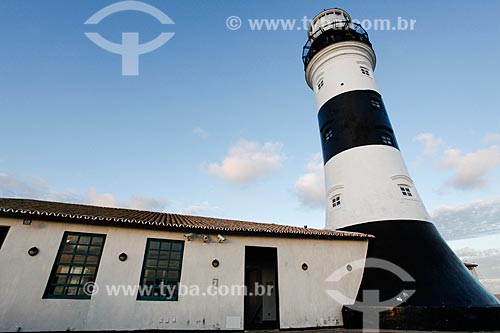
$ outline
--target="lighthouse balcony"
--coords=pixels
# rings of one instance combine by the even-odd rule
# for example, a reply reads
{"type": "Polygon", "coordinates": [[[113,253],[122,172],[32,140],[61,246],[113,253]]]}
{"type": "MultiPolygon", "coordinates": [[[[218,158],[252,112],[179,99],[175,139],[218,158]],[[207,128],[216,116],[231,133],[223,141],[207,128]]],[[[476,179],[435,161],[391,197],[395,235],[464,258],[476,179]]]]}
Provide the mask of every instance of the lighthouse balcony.
{"type": "Polygon", "coordinates": [[[336,43],[348,41],[359,41],[372,47],[367,33],[360,24],[345,21],[341,24],[337,20],[328,25],[322,26],[319,30],[312,34],[306,43],[303,48],[302,58],[305,69],[314,56],[323,49],[328,46],[336,43]]]}

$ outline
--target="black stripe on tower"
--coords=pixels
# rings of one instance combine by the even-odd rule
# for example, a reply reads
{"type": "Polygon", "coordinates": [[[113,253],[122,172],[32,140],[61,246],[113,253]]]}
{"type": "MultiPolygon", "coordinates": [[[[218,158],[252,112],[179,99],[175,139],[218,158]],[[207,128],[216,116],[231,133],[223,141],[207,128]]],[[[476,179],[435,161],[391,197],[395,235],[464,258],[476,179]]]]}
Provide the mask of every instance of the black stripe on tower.
{"type": "Polygon", "coordinates": [[[388,145],[399,149],[392,127],[380,94],[372,90],[357,90],[355,91],[346,92],[329,99],[320,109],[318,115],[323,153],[324,163],[337,154],[351,148],[367,145],[388,145]]]}

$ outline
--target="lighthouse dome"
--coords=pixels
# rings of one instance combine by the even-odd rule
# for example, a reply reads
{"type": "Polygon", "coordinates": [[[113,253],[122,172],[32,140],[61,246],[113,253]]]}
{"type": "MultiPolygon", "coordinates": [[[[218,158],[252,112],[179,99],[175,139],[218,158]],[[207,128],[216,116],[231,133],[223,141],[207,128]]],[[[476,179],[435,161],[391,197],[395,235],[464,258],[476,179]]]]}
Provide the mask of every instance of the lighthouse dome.
{"type": "Polygon", "coordinates": [[[342,29],[348,27],[351,22],[351,18],[349,14],[345,11],[336,7],[331,9],[325,10],[315,16],[312,20],[308,30],[308,34],[309,38],[315,38],[323,32],[330,29],[342,29]]]}
{"type": "Polygon", "coordinates": [[[303,49],[303,54],[302,58],[304,63],[305,68],[315,55],[320,51],[328,46],[339,42],[350,41],[356,41],[361,42],[367,45],[371,48],[371,44],[367,33],[360,24],[352,22],[350,15],[344,10],[337,8],[332,8],[321,12],[312,19],[308,31],[308,40],[303,49]]]}

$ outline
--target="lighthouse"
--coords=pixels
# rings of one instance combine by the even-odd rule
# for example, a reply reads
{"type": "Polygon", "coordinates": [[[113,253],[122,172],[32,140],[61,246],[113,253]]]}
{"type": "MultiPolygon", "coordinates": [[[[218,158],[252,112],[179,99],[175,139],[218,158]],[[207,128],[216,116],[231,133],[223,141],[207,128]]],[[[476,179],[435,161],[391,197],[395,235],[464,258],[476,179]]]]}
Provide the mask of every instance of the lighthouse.
{"type": "Polygon", "coordinates": [[[353,22],[346,11],[335,8],[321,12],[313,18],[308,30],[308,40],[303,50],[303,58],[306,82],[314,93],[323,154],[326,191],[326,229],[368,233],[374,235],[376,240],[370,241],[367,257],[381,259],[396,265],[411,275],[414,280],[410,285],[390,272],[375,268],[366,268],[355,305],[344,308],[344,321],[347,327],[360,327],[362,312],[370,307],[379,307],[379,302],[371,304],[363,300],[363,290],[378,290],[381,300],[390,299],[409,287],[415,290],[414,294],[396,307],[380,312],[380,328],[393,328],[436,330],[467,329],[500,329],[500,303],[467,270],[463,264],[447,245],[433,224],[405,164],[380,91],[377,87],[375,76],[376,56],[366,31],[359,25],[353,22]]]}

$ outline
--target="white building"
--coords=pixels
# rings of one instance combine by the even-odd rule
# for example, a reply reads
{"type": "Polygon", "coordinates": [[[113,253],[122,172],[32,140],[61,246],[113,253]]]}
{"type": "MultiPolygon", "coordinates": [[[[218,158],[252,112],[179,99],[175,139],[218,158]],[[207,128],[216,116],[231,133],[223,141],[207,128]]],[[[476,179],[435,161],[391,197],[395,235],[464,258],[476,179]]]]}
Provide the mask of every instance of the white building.
{"type": "Polygon", "coordinates": [[[191,216],[18,199],[0,199],[0,331],[133,330],[160,329],[211,330],[238,330],[261,327],[290,328],[342,326],[342,303],[328,295],[327,290],[337,290],[354,303],[363,273],[363,269],[353,269],[351,264],[365,260],[370,235],[356,233],[237,221],[191,216]],[[334,272],[346,277],[334,282],[325,281],[334,272]],[[255,283],[267,289],[264,295],[256,296],[255,283]],[[240,289],[248,285],[247,295],[240,289]],[[140,293],[138,286],[145,287],[140,293]],[[94,291],[91,282],[95,282],[94,291]]]}

